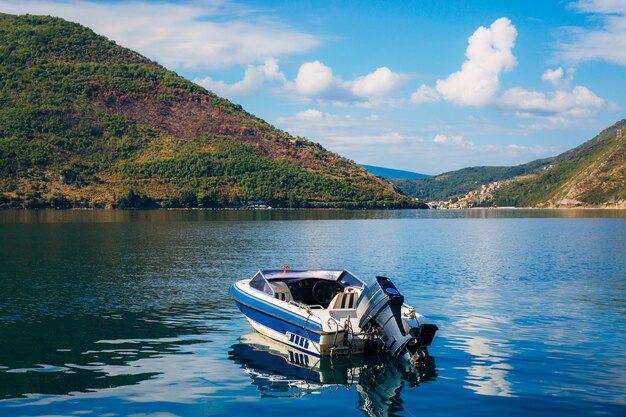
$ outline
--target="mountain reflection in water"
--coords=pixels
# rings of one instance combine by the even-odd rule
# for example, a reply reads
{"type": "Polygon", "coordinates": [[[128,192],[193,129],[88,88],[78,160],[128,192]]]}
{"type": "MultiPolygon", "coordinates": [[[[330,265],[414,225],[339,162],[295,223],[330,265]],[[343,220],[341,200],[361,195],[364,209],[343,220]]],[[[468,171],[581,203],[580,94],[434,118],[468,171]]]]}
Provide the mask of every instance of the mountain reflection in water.
{"type": "Polygon", "coordinates": [[[229,353],[229,358],[239,365],[250,378],[262,397],[300,397],[310,394],[319,394],[325,390],[330,392],[343,388],[350,390],[353,386],[358,394],[358,409],[370,416],[394,416],[404,411],[401,393],[404,387],[416,387],[422,384],[436,379],[435,359],[430,356],[421,366],[412,366],[407,363],[396,361],[386,356],[369,356],[357,355],[349,357],[315,357],[276,342],[257,333],[250,333],[240,338],[240,343],[234,344],[229,353]]]}

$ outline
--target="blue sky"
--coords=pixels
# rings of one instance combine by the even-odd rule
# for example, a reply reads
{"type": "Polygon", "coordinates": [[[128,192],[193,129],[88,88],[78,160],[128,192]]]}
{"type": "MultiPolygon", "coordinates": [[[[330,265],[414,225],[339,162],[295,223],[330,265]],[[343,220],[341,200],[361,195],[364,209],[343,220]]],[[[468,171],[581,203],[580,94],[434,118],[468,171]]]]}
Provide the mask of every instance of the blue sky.
{"type": "Polygon", "coordinates": [[[495,1],[264,1],[74,1],[0,0],[0,11],[14,14],[28,13],[58,16],[83,24],[121,44],[138,51],[186,77],[241,105],[253,114],[293,134],[309,138],[357,162],[433,174],[467,166],[516,164],[556,154],[588,140],[601,130],[624,117],[626,68],[626,0],[536,1],[513,2],[495,1]]]}

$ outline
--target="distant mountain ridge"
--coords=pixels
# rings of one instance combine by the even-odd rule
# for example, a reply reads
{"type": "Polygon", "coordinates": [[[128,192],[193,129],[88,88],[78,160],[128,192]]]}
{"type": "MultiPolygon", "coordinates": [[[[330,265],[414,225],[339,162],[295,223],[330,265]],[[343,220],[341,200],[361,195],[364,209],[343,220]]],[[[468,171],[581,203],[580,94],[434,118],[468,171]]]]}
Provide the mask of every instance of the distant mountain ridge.
{"type": "Polygon", "coordinates": [[[553,162],[554,158],[547,158],[534,161],[524,164],[510,167],[502,166],[485,166],[464,168],[456,171],[447,172],[434,176],[422,179],[398,179],[393,181],[403,193],[418,198],[429,200],[446,200],[452,197],[463,195],[475,189],[480,187],[480,185],[511,178],[516,176],[528,174],[546,166],[553,162]]]}
{"type": "Polygon", "coordinates": [[[418,173],[410,171],[394,169],[363,164],[359,164],[373,174],[377,175],[390,180],[397,179],[427,178],[431,176],[430,175],[418,173]]]}
{"type": "Polygon", "coordinates": [[[179,76],[133,51],[126,49],[82,26],[59,18],[0,14],[0,207],[98,207],[113,206],[138,207],[212,207],[235,206],[254,201],[281,207],[420,207],[420,203],[398,193],[394,185],[316,143],[283,132],[232,103],[179,76]]]}
{"type": "Polygon", "coordinates": [[[538,160],[512,167],[473,167],[445,173],[427,179],[393,180],[399,189],[408,195],[432,201],[461,199],[461,206],[569,207],[587,206],[592,207],[626,207],[626,134],[626,120],[621,120],[592,139],[555,157],[538,160]],[[622,129],[622,135],[617,135],[618,129],[622,129]]]}

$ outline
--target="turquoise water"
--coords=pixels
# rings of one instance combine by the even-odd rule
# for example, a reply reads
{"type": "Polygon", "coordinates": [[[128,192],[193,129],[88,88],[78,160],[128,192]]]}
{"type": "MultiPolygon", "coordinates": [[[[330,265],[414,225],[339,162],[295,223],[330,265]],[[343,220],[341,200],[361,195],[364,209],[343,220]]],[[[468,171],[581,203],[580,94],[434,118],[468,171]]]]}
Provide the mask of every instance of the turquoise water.
{"type": "Polygon", "coordinates": [[[96,211],[0,212],[0,416],[89,415],[117,416],[312,415],[502,415],[517,416],[626,415],[626,211],[473,210],[469,211],[285,211],[245,212],[158,211],[150,212],[96,211]],[[430,350],[432,357],[426,366],[415,369],[380,358],[351,358],[308,370],[249,342],[250,327],[235,307],[226,290],[233,281],[253,275],[257,268],[274,268],[285,264],[295,268],[346,268],[365,279],[381,273],[390,277],[416,310],[432,318],[441,328],[430,350]]]}

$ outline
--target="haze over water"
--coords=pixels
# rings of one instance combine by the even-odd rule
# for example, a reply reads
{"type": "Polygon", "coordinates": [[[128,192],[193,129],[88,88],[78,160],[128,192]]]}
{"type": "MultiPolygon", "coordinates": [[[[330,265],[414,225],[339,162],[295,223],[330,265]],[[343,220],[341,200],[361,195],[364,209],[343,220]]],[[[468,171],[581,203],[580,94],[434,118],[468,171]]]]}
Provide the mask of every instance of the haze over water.
{"type": "Polygon", "coordinates": [[[156,211],[152,212],[76,211],[0,212],[0,416],[80,415],[209,416],[218,415],[416,415],[519,416],[626,415],[626,211],[481,210],[459,211],[156,211]],[[440,329],[430,349],[433,360],[427,367],[412,371],[382,358],[338,364],[332,369],[357,373],[354,383],[321,385],[271,367],[270,356],[253,353],[241,338],[252,330],[229,297],[228,288],[236,280],[249,277],[259,268],[276,268],[285,264],[295,268],[346,268],[365,280],[380,274],[389,276],[417,311],[432,318],[440,329]]]}

